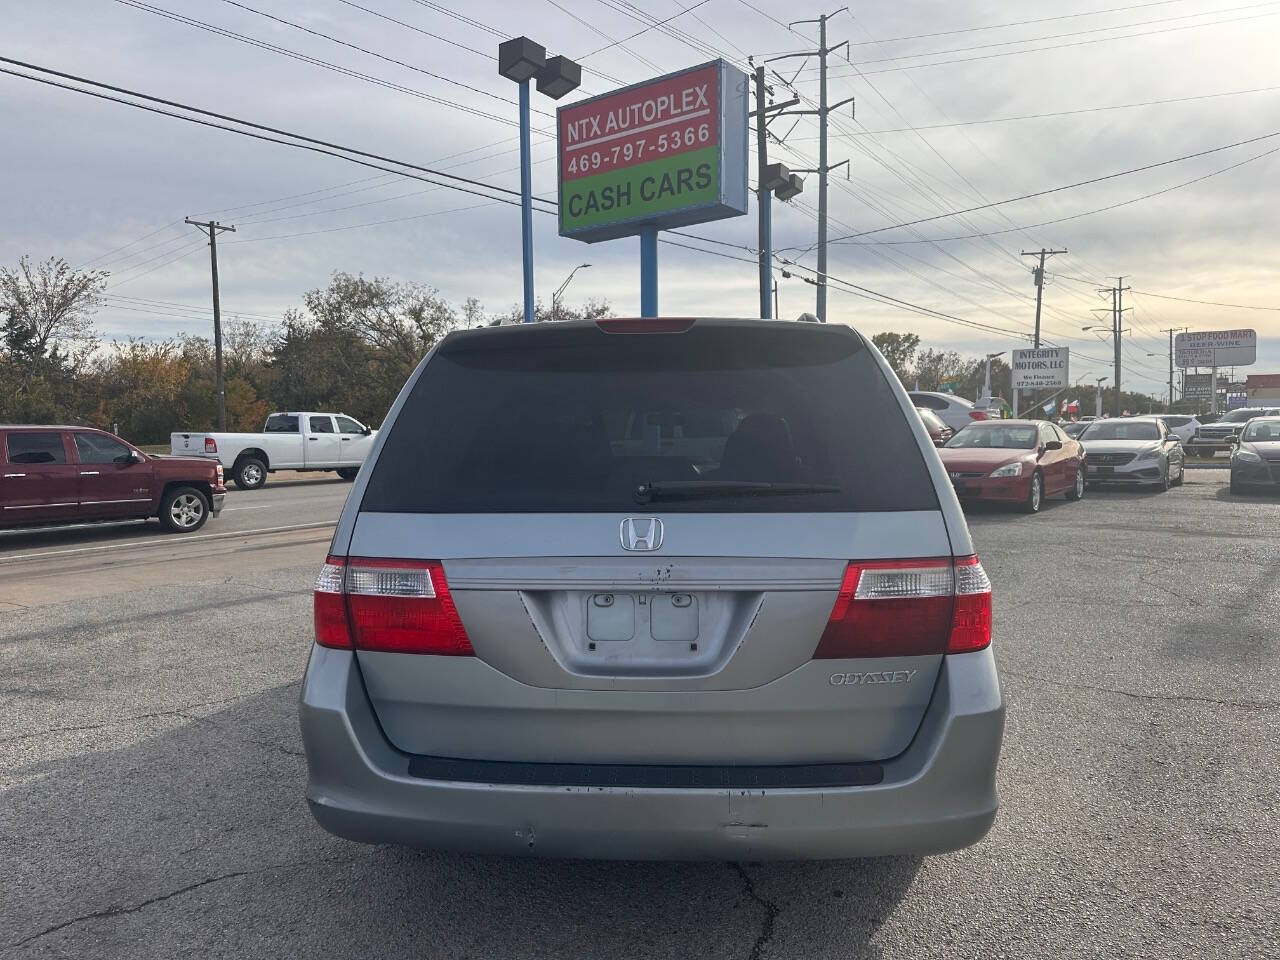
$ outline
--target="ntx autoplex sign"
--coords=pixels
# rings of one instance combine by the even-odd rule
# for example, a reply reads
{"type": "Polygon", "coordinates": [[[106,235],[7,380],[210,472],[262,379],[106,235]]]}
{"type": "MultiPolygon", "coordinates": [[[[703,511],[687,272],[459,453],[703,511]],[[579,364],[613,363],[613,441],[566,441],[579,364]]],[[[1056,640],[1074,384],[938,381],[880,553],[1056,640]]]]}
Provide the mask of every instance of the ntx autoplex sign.
{"type": "Polygon", "coordinates": [[[559,234],[592,243],[639,233],[642,225],[666,229],[744,214],[747,210],[747,133],[748,77],[722,59],[558,108],[559,234]]]}
{"type": "Polygon", "coordinates": [[[1027,348],[1012,351],[1012,385],[1014,389],[1037,389],[1063,387],[1068,385],[1069,355],[1069,348],[1027,348]]]}
{"type": "Polygon", "coordinates": [[[1257,334],[1252,328],[1221,331],[1186,332],[1177,334],[1174,341],[1175,364],[1180,367],[1241,366],[1254,364],[1256,360],[1257,334]]]}

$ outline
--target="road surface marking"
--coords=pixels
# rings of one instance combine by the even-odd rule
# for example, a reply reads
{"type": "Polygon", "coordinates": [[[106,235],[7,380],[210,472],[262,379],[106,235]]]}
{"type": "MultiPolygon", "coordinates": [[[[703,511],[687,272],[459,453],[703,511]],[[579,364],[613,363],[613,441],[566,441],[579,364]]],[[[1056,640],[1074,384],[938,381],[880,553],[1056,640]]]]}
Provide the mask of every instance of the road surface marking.
{"type": "Polygon", "coordinates": [[[245,530],[197,536],[183,535],[148,541],[133,541],[34,553],[0,555],[0,565],[18,561],[93,552],[155,546],[176,543],[201,543],[213,540],[219,540],[251,535],[324,528],[336,526],[337,520],[245,530]]]}

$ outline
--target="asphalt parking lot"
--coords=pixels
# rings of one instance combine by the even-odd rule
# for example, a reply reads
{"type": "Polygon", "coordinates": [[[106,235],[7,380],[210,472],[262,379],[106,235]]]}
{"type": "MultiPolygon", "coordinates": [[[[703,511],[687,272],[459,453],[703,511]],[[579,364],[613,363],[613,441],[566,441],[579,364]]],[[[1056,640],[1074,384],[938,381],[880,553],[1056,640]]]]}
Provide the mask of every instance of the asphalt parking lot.
{"type": "Polygon", "coordinates": [[[1004,805],[991,835],[977,847],[944,857],[791,864],[640,864],[488,859],[349,844],[324,834],[308,815],[294,701],[310,643],[310,586],[349,485],[330,480],[273,481],[261,491],[229,494],[227,511],[194,537],[176,538],[139,526],[0,535],[0,950],[5,957],[674,957],[1158,957],[1233,958],[1274,956],[1280,936],[1278,808],[1280,804],[1280,497],[1229,495],[1225,469],[1197,469],[1170,494],[1091,491],[1081,503],[1049,502],[1039,516],[975,510],[970,527],[995,586],[996,650],[1010,710],[999,781],[1004,805]]]}

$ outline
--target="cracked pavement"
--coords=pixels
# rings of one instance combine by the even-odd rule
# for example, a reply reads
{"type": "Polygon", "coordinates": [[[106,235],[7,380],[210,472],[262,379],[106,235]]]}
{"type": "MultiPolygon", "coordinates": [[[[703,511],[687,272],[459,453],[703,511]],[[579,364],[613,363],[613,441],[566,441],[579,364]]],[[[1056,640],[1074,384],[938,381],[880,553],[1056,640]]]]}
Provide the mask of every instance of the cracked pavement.
{"type": "Polygon", "coordinates": [[[348,486],[336,482],[278,484],[228,497],[229,512],[208,527],[246,537],[155,547],[139,527],[40,533],[0,539],[0,958],[580,957],[737,958],[1187,957],[1203,960],[1273,956],[1280,936],[1280,842],[1276,827],[1280,802],[1280,498],[1229,496],[1224,470],[1190,471],[1186,486],[1167,494],[1091,491],[1081,504],[1050,502],[1038,518],[982,509],[969,518],[978,549],[995,585],[996,651],[1010,708],[1000,775],[1003,809],[989,837],[976,847],[943,857],[786,864],[674,864],[507,860],[349,844],[324,834],[307,814],[295,702],[310,641],[309,584],[325,552],[324,530],[254,536],[252,529],[335,517],[348,486]]]}

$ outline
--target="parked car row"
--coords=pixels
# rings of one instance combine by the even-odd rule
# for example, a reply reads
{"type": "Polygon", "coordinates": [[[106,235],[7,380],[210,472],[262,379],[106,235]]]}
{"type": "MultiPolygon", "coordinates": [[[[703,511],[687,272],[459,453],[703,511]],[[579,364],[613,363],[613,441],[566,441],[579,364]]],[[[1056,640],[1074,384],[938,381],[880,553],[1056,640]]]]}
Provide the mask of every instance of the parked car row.
{"type": "Polygon", "coordinates": [[[1201,424],[1197,420],[1192,436],[1184,440],[1188,454],[1193,457],[1211,457],[1220,452],[1231,452],[1233,445],[1233,439],[1243,428],[1246,423],[1257,417],[1270,417],[1280,415],[1280,408],[1270,407],[1256,407],[1231,410],[1211,424],[1201,424]]]}
{"type": "MultiPolygon", "coordinates": [[[[1104,419],[1058,425],[1047,421],[1017,420],[974,421],[939,445],[941,457],[961,501],[985,500],[1019,505],[1025,512],[1038,512],[1045,497],[1060,494],[1079,500],[1086,488],[1102,485],[1150,486],[1164,491],[1184,483],[1188,449],[1177,431],[1189,422],[1170,424],[1171,418],[1197,423],[1194,418],[1163,415],[1104,419]]],[[[1266,412],[1265,416],[1252,409],[1249,419],[1232,418],[1230,432],[1221,443],[1230,453],[1230,487],[1233,494],[1255,489],[1280,490],[1280,412],[1266,412]]]]}

